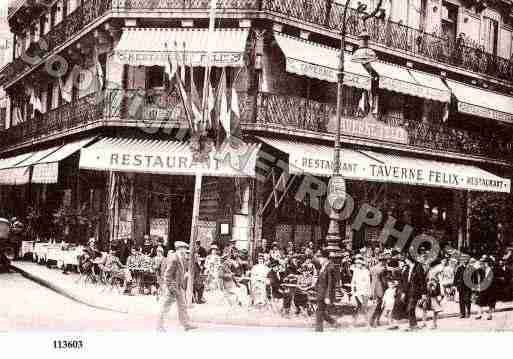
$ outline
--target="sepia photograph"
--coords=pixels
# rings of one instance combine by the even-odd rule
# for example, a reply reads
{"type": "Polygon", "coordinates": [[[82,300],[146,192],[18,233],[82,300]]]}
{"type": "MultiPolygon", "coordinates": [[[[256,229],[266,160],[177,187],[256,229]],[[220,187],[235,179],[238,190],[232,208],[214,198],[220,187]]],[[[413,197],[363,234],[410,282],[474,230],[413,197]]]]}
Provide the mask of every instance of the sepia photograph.
{"type": "Polygon", "coordinates": [[[0,0],[0,336],[34,333],[80,333],[67,339],[55,334],[47,344],[56,351],[82,350],[89,333],[145,332],[158,338],[190,338],[215,333],[270,332],[277,336],[295,334],[313,338],[357,334],[401,339],[415,334],[425,339],[437,333],[513,333],[513,69],[513,0],[0,0]]]}

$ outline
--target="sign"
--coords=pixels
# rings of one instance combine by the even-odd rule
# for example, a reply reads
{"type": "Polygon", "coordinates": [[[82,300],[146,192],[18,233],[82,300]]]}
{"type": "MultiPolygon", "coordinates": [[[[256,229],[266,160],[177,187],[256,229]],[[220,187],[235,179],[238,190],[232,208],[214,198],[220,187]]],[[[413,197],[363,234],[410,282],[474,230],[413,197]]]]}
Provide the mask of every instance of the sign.
{"type": "MultiPolygon", "coordinates": [[[[400,127],[390,126],[375,120],[369,120],[368,118],[362,119],[355,119],[343,117],[341,119],[341,133],[349,136],[367,138],[374,140],[397,143],[408,144],[408,133],[404,128],[400,127]]],[[[336,133],[336,117],[334,114],[330,119],[327,128],[328,132],[336,133]]]]}
{"type": "MultiPolygon", "coordinates": [[[[304,76],[334,83],[338,82],[338,69],[333,68],[311,63],[306,62],[288,57],[286,58],[286,71],[292,73],[304,76]]],[[[349,73],[351,72],[344,72],[344,84],[349,86],[366,89],[371,89],[371,79],[369,76],[365,76],[349,73]]]]}
{"type": "Polygon", "coordinates": [[[118,238],[131,238],[132,236],[132,222],[119,220],[118,231],[118,238]]]}
{"type": "MultiPolygon", "coordinates": [[[[406,157],[386,155],[370,151],[357,151],[346,149],[341,149],[340,173],[345,179],[369,181],[448,188],[464,190],[492,192],[510,193],[511,185],[510,179],[500,177],[474,166],[465,165],[406,157]]],[[[309,174],[313,176],[331,177],[333,173],[333,148],[310,146],[311,147],[301,146],[293,150],[289,149],[289,171],[293,174],[309,174]]]]}
{"type": "Polygon", "coordinates": [[[199,173],[205,176],[230,177],[254,177],[258,152],[261,145],[253,144],[242,144],[237,148],[226,145],[218,151],[214,149],[209,153],[207,161],[197,161],[194,157],[188,143],[169,141],[163,141],[157,146],[149,146],[143,142],[127,140],[127,143],[105,143],[101,141],[87,148],[81,150],[80,162],[79,167],[83,169],[98,170],[109,170],[113,171],[163,174],[176,175],[195,175],[199,173]]]}
{"type": "Polygon", "coordinates": [[[167,244],[169,232],[169,219],[167,218],[152,218],[150,222],[150,236],[154,236],[162,238],[167,244]]]}
{"type": "Polygon", "coordinates": [[[327,197],[329,205],[335,210],[340,210],[343,208],[346,197],[346,184],[344,178],[339,175],[337,176],[332,176],[328,184],[328,197],[327,197]]]}
{"type": "MultiPolygon", "coordinates": [[[[175,61],[179,61],[179,65],[185,64],[192,67],[206,67],[209,63],[209,59],[206,52],[195,52],[157,51],[143,51],[121,50],[115,50],[114,55],[115,61],[121,64],[125,64],[133,66],[144,66],[159,65],[164,66],[168,64],[170,58],[175,61]]],[[[210,55],[211,65],[215,67],[240,67],[244,65],[244,54],[237,52],[217,52],[210,55]]]]}

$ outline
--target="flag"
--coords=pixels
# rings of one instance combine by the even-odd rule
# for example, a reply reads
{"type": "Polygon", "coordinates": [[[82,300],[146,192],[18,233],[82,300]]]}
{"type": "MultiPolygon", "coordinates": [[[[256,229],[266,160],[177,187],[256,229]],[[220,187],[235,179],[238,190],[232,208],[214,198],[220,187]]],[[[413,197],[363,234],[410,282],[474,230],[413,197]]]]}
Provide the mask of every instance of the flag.
{"type": "Polygon", "coordinates": [[[213,88],[210,82],[211,81],[208,82],[207,105],[206,126],[209,130],[213,128],[212,117],[212,112],[215,108],[215,104],[216,100],[213,88]]]}
{"type": "Polygon", "coordinates": [[[174,67],[170,58],[168,58],[168,64],[169,64],[168,68],[170,73],[174,75],[173,78],[170,78],[170,82],[171,86],[175,84],[178,90],[182,103],[189,126],[193,131],[195,130],[194,125],[192,111],[189,106],[190,102],[189,97],[185,89],[185,87],[182,81],[181,76],[177,68],[178,64],[178,61],[174,67]],[[174,82],[173,80],[174,77],[174,82]]]}
{"type": "Polygon", "coordinates": [[[367,91],[364,90],[362,93],[358,106],[358,108],[359,112],[363,115],[367,114],[368,110],[368,95],[367,91]]]}
{"type": "Polygon", "coordinates": [[[40,98],[37,95],[36,97],[36,92],[34,88],[31,88],[31,91],[30,98],[29,102],[32,107],[32,112],[31,116],[33,117],[35,116],[35,112],[36,110],[40,112],[41,114],[42,110],[42,107],[40,98]]]}
{"type": "Polygon", "coordinates": [[[231,93],[230,106],[230,125],[231,131],[230,135],[237,135],[239,130],[240,122],[240,103],[238,94],[236,90],[235,85],[242,71],[241,67],[236,74],[232,83],[231,93]]]}
{"type": "Polygon", "coordinates": [[[95,63],[96,70],[96,74],[98,86],[98,91],[100,91],[103,89],[104,83],[104,76],[102,67],[97,56],[95,63]]]}
{"type": "Polygon", "coordinates": [[[231,123],[232,133],[234,136],[238,132],[240,123],[240,110],[239,97],[237,92],[234,86],[232,86],[231,105],[231,123]]]}
{"type": "Polygon", "coordinates": [[[197,129],[199,128],[199,125],[202,121],[202,105],[200,97],[194,79],[193,69],[191,66],[190,71],[190,104],[194,123],[197,129]]]}
{"type": "Polygon", "coordinates": [[[69,74],[65,82],[63,82],[62,77],[63,76],[59,77],[59,87],[61,94],[62,99],[67,103],[71,103],[72,99],[72,89],[75,78],[76,75],[79,70],[78,66],[75,65],[69,74]]]}
{"type": "Polygon", "coordinates": [[[229,137],[231,133],[231,119],[230,112],[228,108],[227,87],[227,83],[226,70],[227,69],[223,68],[221,76],[218,87],[217,96],[218,103],[217,107],[218,124],[221,125],[225,132],[227,137],[229,137]]]}
{"type": "Polygon", "coordinates": [[[23,122],[23,117],[20,109],[19,106],[15,106],[14,108],[14,112],[13,116],[14,118],[13,125],[16,125],[23,122]]]}

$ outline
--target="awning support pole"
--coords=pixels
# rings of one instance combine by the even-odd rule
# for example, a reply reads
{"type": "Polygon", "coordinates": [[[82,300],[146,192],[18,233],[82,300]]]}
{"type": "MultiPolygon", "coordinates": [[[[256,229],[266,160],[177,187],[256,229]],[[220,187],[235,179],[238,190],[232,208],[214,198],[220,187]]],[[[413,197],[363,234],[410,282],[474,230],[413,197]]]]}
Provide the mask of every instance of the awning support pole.
{"type": "Polygon", "coordinates": [[[195,182],[194,197],[193,208],[192,221],[190,241],[190,251],[189,270],[189,274],[187,282],[186,296],[186,300],[188,305],[192,305],[193,293],[194,273],[196,258],[195,260],[196,246],[196,242],[198,233],[199,211],[200,207],[201,193],[202,181],[203,177],[201,173],[197,173],[195,177],[195,182]]]}

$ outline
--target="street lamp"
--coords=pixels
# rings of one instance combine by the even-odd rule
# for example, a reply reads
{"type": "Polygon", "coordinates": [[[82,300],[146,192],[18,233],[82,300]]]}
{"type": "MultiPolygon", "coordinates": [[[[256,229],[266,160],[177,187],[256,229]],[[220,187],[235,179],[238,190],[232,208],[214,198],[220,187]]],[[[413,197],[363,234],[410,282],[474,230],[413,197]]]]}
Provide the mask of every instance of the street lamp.
{"type": "MultiPolygon", "coordinates": [[[[346,25],[347,11],[349,6],[350,0],[346,0],[343,14],[340,47],[340,53],[338,73],[337,101],[336,118],[336,133],[334,147],[334,156],[333,173],[328,184],[327,199],[330,206],[330,223],[326,239],[327,245],[326,249],[329,251],[331,258],[336,265],[340,264],[342,256],[340,245],[341,240],[338,213],[343,209],[346,196],[346,186],[344,178],[340,172],[341,143],[340,145],[341,129],[344,70],[345,48],[346,25]]],[[[364,13],[362,17],[364,28],[360,36],[360,47],[355,51],[352,61],[360,63],[368,63],[376,59],[376,53],[368,46],[369,35],[365,28],[365,24],[368,19],[382,13],[381,6],[382,0],[379,1],[375,9],[369,13],[364,13]]],[[[363,13],[367,6],[359,4],[358,13],[363,13]]]]}

